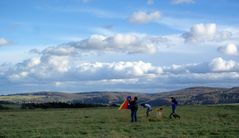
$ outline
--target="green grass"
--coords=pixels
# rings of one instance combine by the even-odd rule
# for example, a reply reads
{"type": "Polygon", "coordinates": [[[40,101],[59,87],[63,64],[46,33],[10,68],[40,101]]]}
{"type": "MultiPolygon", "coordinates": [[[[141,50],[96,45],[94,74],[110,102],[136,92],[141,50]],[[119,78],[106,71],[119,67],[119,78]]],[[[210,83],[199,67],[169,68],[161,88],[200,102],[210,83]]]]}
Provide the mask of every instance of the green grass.
{"type": "Polygon", "coordinates": [[[54,109],[44,110],[40,109],[34,110],[21,110],[19,109],[0,111],[0,137],[12,137],[16,138],[39,137],[83,137],[81,138],[94,137],[105,138],[109,137],[117,138],[140,137],[144,138],[147,137],[151,138],[166,137],[196,137],[238,137],[239,133],[239,105],[222,105],[218,106],[178,106],[177,112],[182,116],[181,120],[169,119],[168,116],[170,112],[170,107],[164,107],[165,111],[165,117],[161,119],[157,119],[155,115],[155,109],[149,118],[145,118],[145,109],[139,109],[138,116],[139,121],[136,123],[131,123],[129,118],[130,114],[130,110],[118,110],[114,108],[95,108],[73,109],[54,109]]]}

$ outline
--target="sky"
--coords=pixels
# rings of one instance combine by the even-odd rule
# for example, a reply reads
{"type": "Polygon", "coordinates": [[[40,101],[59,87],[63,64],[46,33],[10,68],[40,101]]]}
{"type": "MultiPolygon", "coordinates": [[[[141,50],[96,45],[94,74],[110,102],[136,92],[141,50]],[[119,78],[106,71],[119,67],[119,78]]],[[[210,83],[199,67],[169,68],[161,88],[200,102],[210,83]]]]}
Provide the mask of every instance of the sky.
{"type": "Polygon", "coordinates": [[[121,91],[144,92],[150,93],[174,90],[189,87],[205,86],[210,87],[235,87],[239,85],[239,0],[233,0],[120,0],[20,0],[0,0],[0,94],[4,95],[14,93],[44,91],[78,92],[101,91],[121,91]]]}

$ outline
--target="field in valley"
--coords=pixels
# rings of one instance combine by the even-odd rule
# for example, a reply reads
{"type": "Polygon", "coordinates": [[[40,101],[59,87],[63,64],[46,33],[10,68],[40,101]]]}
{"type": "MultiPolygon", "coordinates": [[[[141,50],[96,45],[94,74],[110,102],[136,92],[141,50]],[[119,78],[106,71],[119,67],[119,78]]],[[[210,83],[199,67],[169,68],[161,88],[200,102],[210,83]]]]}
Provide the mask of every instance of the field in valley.
{"type": "Polygon", "coordinates": [[[0,137],[20,137],[24,138],[29,137],[85,137],[83,138],[92,137],[113,138],[142,137],[147,138],[160,137],[238,137],[239,133],[239,105],[196,106],[186,106],[179,106],[177,111],[181,116],[181,120],[169,119],[168,116],[170,113],[170,107],[164,107],[165,110],[163,119],[158,119],[156,116],[156,110],[152,111],[149,118],[145,118],[145,109],[140,108],[138,114],[138,123],[130,123],[130,110],[119,110],[116,108],[89,108],[67,109],[33,109],[35,110],[18,109],[0,110],[0,137]]]}

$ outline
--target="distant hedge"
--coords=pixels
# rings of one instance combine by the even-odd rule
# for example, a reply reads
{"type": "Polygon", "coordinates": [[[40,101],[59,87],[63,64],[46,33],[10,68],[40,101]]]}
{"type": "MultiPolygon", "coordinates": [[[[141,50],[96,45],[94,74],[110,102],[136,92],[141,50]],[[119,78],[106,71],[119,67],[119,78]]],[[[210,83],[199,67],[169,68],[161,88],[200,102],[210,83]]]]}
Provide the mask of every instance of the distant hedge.
{"type": "Polygon", "coordinates": [[[27,103],[21,104],[21,108],[24,109],[31,109],[40,108],[44,109],[53,108],[82,108],[97,107],[104,107],[108,105],[98,104],[91,104],[75,103],[71,103],[55,102],[50,102],[48,103],[27,103]]]}
{"type": "Polygon", "coordinates": [[[13,104],[13,102],[5,101],[0,101],[0,104],[13,104]]]}
{"type": "Polygon", "coordinates": [[[0,110],[6,110],[11,108],[7,107],[6,107],[0,104],[0,110]]]}

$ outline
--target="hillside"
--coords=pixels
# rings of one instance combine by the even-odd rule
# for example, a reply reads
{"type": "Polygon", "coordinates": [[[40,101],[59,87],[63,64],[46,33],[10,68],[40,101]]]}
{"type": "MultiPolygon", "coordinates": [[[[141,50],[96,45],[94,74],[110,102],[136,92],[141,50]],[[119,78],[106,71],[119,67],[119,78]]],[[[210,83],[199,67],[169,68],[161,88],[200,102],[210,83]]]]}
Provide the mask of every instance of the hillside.
{"type": "Polygon", "coordinates": [[[176,97],[180,105],[181,104],[212,104],[235,103],[239,103],[239,87],[227,88],[223,88],[201,87],[192,87],[175,91],[158,93],[151,94],[143,93],[121,92],[95,92],[73,93],[51,92],[44,92],[28,93],[16,94],[12,95],[0,96],[0,102],[24,103],[30,103],[28,102],[34,103],[57,102],[79,103],[107,104],[119,104],[123,102],[125,98],[130,95],[133,96],[138,96],[139,100],[139,103],[144,102],[150,103],[152,105],[156,106],[161,105],[165,105],[169,104],[169,98],[172,96],[176,97]]]}
{"type": "Polygon", "coordinates": [[[155,105],[169,104],[169,102],[168,101],[171,96],[176,97],[177,101],[178,99],[179,104],[216,104],[235,103],[239,103],[239,87],[227,88],[221,88],[203,87],[190,87],[192,88],[188,88],[170,92],[161,93],[155,94],[154,98],[148,101],[148,103],[152,103],[150,104],[155,105]]]}
{"type": "Polygon", "coordinates": [[[139,102],[146,101],[147,101],[153,98],[148,94],[141,93],[123,92],[92,92],[76,93],[72,93],[54,92],[38,92],[34,93],[25,93],[9,95],[4,96],[0,96],[0,101],[10,102],[17,103],[26,103],[31,102],[36,103],[55,102],[62,102],[79,103],[83,103],[90,104],[88,103],[101,104],[105,104],[122,103],[126,97],[130,95],[139,97],[139,102]]]}

